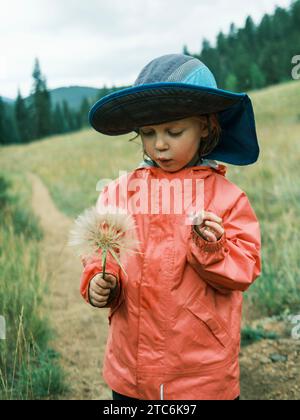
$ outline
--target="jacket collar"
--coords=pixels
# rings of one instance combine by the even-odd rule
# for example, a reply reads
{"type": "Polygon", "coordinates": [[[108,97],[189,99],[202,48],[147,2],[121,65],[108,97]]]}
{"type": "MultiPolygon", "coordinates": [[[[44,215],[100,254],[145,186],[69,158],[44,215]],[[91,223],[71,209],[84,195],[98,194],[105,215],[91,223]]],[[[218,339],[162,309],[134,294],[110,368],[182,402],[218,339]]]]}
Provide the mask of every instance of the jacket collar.
{"type": "MultiPolygon", "coordinates": [[[[198,158],[197,158],[188,163],[182,170],[190,167],[192,171],[196,171],[205,169],[210,168],[222,175],[225,176],[226,172],[227,172],[227,168],[225,165],[217,163],[217,161],[208,159],[198,158]]],[[[147,158],[142,161],[136,169],[149,168],[161,168],[157,164],[156,162],[149,158],[147,158]]]]}

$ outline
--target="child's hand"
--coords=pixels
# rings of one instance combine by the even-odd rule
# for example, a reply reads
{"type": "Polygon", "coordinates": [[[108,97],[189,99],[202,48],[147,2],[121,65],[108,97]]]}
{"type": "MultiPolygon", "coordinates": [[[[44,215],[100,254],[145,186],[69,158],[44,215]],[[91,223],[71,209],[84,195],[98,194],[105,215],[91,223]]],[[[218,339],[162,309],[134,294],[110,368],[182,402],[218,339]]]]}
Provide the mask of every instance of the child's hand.
{"type": "Polygon", "coordinates": [[[105,276],[103,279],[103,273],[98,274],[91,280],[89,288],[89,299],[92,305],[99,308],[106,306],[111,290],[115,289],[117,285],[117,281],[116,277],[110,274],[105,274],[105,276]]]}
{"type": "Polygon", "coordinates": [[[219,240],[222,236],[224,232],[224,229],[222,223],[222,219],[218,216],[212,212],[208,212],[204,211],[202,213],[202,217],[199,218],[203,220],[201,221],[200,219],[200,224],[195,224],[195,229],[199,235],[203,237],[206,240],[211,242],[215,242],[219,240]]]}

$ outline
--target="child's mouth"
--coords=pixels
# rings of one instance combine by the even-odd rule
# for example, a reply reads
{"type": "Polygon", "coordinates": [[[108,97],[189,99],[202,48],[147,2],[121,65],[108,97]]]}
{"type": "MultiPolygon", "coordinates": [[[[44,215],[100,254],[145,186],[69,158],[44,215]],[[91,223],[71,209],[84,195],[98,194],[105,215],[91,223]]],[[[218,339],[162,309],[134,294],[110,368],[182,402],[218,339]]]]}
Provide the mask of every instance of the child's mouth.
{"type": "Polygon", "coordinates": [[[166,165],[172,162],[174,160],[170,159],[158,159],[158,162],[163,165],[166,165]]]}

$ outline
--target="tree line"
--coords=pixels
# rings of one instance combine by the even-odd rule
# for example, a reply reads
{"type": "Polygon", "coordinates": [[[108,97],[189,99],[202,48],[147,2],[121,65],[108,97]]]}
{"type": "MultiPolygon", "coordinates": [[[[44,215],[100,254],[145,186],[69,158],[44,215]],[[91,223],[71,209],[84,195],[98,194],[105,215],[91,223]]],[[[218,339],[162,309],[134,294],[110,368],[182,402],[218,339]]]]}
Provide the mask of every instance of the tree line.
{"type": "Polygon", "coordinates": [[[201,53],[197,54],[190,54],[188,48],[184,45],[184,53],[200,58],[212,71],[217,78],[218,87],[235,91],[246,91],[258,89],[292,79],[292,58],[300,53],[300,0],[294,0],[288,9],[277,7],[272,15],[265,14],[257,26],[249,15],[246,20],[244,27],[238,29],[232,23],[228,35],[221,32],[217,35],[215,47],[206,39],[203,40],[201,53]]]}
{"type": "MultiPolygon", "coordinates": [[[[79,109],[75,110],[71,108],[66,100],[64,100],[54,106],[51,99],[51,95],[47,87],[47,82],[41,71],[38,58],[36,58],[32,75],[33,79],[33,83],[31,93],[28,98],[23,98],[19,90],[16,100],[13,105],[7,104],[0,98],[0,145],[15,144],[22,144],[37,140],[52,135],[56,135],[76,131],[88,125],[88,113],[92,104],[88,98],[84,98],[79,109]]],[[[105,86],[98,91],[95,100],[117,89],[116,87],[109,88],[105,86]]]]}

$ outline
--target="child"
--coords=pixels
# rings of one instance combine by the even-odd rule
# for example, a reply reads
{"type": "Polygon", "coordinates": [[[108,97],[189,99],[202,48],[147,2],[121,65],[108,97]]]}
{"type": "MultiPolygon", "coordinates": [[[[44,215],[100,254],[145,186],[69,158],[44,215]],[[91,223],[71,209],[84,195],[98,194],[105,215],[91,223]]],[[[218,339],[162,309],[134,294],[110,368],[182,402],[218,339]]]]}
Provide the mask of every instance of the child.
{"type": "MultiPolygon", "coordinates": [[[[242,294],[261,273],[261,248],[259,223],[245,193],[225,177],[227,166],[217,163],[215,159],[237,165],[247,165],[255,162],[259,154],[252,105],[248,96],[218,89],[213,74],[199,59],[181,54],[170,54],[156,58],[143,68],[133,87],[120,90],[104,97],[93,106],[89,114],[91,125],[100,132],[111,136],[133,132],[140,133],[146,157],[140,166],[128,175],[127,181],[142,182],[150,188],[152,181],[178,181],[182,186],[187,179],[203,182],[203,213],[189,214],[191,222],[186,223],[187,212],[162,214],[150,211],[133,215],[142,253],[125,258],[126,276],[112,257],[108,256],[105,279],[102,274],[101,255],[91,260],[83,259],[84,268],[81,280],[81,293],[88,302],[97,307],[109,307],[109,333],[104,361],[103,374],[105,380],[112,390],[114,399],[135,399],[202,400],[206,399],[235,400],[240,395],[239,370],[240,329],[242,306],[242,294]]],[[[120,197],[117,205],[124,206],[124,196],[119,196],[121,177],[111,183],[110,190],[120,197]]],[[[98,203],[109,204],[108,185],[100,194],[98,203]]],[[[176,191],[175,198],[182,200],[180,189],[176,191]]],[[[160,207],[163,198],[159,197],[154,203],[160,207]]],[[[133,191],[127,190],[127,198],[132,197],[133,191]]],[[[193,190],[193,203],[197,197],[193,190]]],[[[150,197],[146,191],[145,202],[150,197]]]]}

